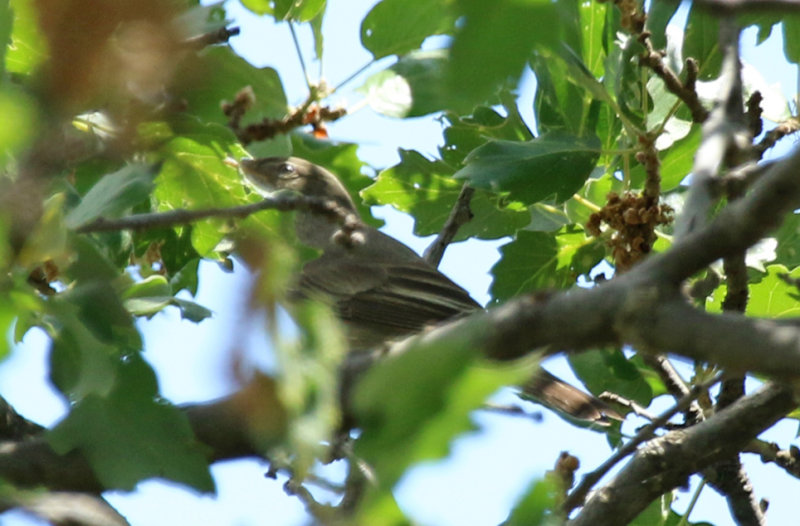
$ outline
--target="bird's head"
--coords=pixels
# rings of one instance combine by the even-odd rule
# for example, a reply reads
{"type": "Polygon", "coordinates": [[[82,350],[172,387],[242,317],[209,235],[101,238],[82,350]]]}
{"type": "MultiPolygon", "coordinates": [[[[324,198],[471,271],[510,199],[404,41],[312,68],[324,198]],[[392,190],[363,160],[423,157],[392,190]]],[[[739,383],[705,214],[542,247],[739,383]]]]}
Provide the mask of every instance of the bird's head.
{"type": "Polygon", "coordinates": [[[332,199],[342,206],[354,212],[356,208],[347,191],[340,181],[329,171],[306,160],[295,157],[271,157],[255,159],[242,159],[239,164],[242,171],[245,175],[257,188],[268,193],[280,190],[292,190],[309,197],[316,197],[332,199]]]}

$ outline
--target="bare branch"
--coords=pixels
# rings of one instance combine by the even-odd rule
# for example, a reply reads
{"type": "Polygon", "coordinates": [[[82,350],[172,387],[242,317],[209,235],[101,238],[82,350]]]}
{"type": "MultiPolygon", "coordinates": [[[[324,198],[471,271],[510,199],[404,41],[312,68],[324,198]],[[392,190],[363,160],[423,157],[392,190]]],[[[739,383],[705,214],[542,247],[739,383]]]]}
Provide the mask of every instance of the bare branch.
{"type": "Polygon", "coordinates": [[[239,27],[234,26],[229,28],[223,27],[217,30],[192,37],[184,41],[184,44],[192,48],[199,50],[212,45],[226,43],[231,37],[236,36],[240,33],[239,27]]]}
{"type": "Polygon", "coordinates": [[[592,494],[579,514],[567,524],[571,526],[609,526],[628,523],[632,520],[659,495],[685,483],[690,475],[735,454],[763,430],[771,426],[796,406],[792,390],[771,383],[752,395],[741,399],[711,418],[686,430],[672,431],[640,448],[628,465],[609,483],[592,494]]]}
{"type": "Polygon", "coordinates": [[[761,458],[762,462],[770,462],[775,464],[783,469],[789,474],[796,478],[800,479],[800,451],[796,446],[792,446],[787,450],[781,450],[777,444],[756,439],[750,442],[741,452],[757,454],[761,458]]]}
{"type": "Polygon", "coordinates": [[[455,237],[460,227],[468,222],[472,219],[473,215],[470,209],[470,201],[474,193],[474,189],[466,184],[464,184],[448,218],[437,237],[425,251],[423,256],[425,260],[433,266],[437,268],[441,260],[445,250],[455,237]]]}
{"type": "Polygon", "coordinates": [[[703,126],[703,140],[696,153],[694,165],[692,170],[693,178],[692,186],[683,212],[676,224],[676,238],[681,238],[705,223],[711,205],[716,198],[714,179],[722,167],[730,150],[735,147],[745,148],[749,143],[748,129],[744,119],[739,54],[739,31],[733,19],[729,16],[720,18],[720,46],[723,53],[723,62],[720,74],[719,99],[703,126]]]}
{"type": "Polygon", "coordinates": [[[260,211],[273,209],[281,211],[306,210],[327,216],[332,220],[340,223],[347,234],[362,224],[358,218],[332,200],[293,194],[281,194],[252,204],[223,208],[212,208],[197,210],[178,209],[165,212],[132,215],[117,219],[99,218],[74,230],[79,233],[88,233],[127,230],[137,230],[168,227],[193,223],[200,220],[211,218],[243,218],[260,211]]]}
{"type": "Polygon", "coordinates": [[[671,408],[660,415],[645,426],[628,442],[604,462],[595,470],[585,475],[578,486],[570,493],[564,504],[564,510],[567,514],[582,504],[590,489],[615,465],[624,458],[636,451],[637,447],[644,442],[651,439],[659,428],[664,427],[673,416],[680,412],[685,411],[698,396],[719,381],[718,377],[708,382],[695,386],[671,408]]]}

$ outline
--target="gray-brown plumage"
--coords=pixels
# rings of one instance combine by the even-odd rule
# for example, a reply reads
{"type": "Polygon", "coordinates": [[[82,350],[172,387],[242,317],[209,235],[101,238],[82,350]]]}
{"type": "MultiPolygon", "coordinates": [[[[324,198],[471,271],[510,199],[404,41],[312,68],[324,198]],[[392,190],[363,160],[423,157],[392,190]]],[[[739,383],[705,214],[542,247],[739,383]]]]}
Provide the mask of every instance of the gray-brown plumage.
{"type": "MultiPolygon", "coordinates": [[[[340,226],[321,215],[310,211],[298,211],[296,218],[297,236],[303,243],[322,250],[321,256],[305,265],[296,285],[296,295],[301,298],[313,298],[328,302],[345,325],[349,344],[352,351],[369,350],[389,340],[412,334],[437,323],[470,313],[482,307],[465,291],[403,244],[371,227],[364,225],[357,227],[358,242],[347,244],[335,241],[334,237],[340,226]]],[[[346,189],[332,173],[303,159],[277,157],[241,161],[242,172],[258,187],[267,191],[289,189],[307,196],[332,199],[340,206],[357,216],[357,210],[346,189]]],[[[525,387],[525,391],[549,406],[581,419],[604,422],[606,417],[619,418],[618,414],[598,400],[540,369],[525,387]]]]}

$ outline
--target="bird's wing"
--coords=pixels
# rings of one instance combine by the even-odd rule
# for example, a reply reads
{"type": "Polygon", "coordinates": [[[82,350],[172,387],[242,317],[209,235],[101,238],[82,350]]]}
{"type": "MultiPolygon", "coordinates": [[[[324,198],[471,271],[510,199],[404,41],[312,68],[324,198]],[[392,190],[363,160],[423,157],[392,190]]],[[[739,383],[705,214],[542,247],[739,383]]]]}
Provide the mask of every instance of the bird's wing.
{"type": "Polygon", "coordinates": [[[301,297],[318,299],[330,303],[349,330],[355,346],[362,348],[366,345],[376,345],[392,338],[420,331],[430,325],[481,308],[467,292],[438,271],[420,259],[415,261],[383,261],[379,264],[337,254],[324,254],[320,258],[306,265],[298,282],[298,292],[301,297]],[[366,334],[375,335],[365,339],[366,334]]]}

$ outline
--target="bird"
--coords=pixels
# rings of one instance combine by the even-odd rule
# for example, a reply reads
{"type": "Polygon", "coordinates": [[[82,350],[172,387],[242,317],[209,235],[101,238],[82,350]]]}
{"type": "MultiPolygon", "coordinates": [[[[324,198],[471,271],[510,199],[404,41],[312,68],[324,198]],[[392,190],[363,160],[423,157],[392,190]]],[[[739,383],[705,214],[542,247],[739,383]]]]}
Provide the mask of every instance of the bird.
{"type": "MultiPolygon", "coordinates": [[[[467,292],[403,243],[360,221],[353,231],[351,242],[343,242],[340,235],[340,224],[314,210],[305,209],[296,211],[295,228],[299,242],[322,251],[319,257],[305,264],[290,293],[292,300],[315,299],[331,305],[335,314],[343,324],[350,352],[368,351],[393,340],[414,334],[440,323],[477,312],[483,308],[467,292]]],[[[241,172],[260,192],[269,194],[279,191],[292,191],[310,198],[329,200],[350,217],[360,218],[356,205],[342,182],[330,171],[307,160],[296,157],[269,157],[254,159],[242,159],[239,163],[241,172]]],[[[540,367],[522,389],[525,393],[547,406],[579,420],[605,425],[612,419],[621,420],[621,416],[602,401],[561,380],[540,367]]]]}

